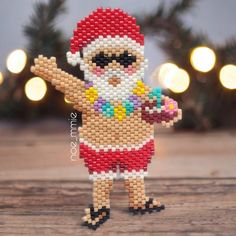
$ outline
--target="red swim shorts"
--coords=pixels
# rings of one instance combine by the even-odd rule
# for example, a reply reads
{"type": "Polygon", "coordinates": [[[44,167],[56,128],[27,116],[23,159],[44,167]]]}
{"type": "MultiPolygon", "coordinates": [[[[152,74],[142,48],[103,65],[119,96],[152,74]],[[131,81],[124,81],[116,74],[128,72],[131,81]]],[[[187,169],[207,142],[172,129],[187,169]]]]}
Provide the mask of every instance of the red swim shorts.
{"type": "Polygon", "coordinates": [[[152,157],[154,154],[154,140],[152,139],[139,148],[132,148],[128,150],[125,148],[122,150],[113,150],[109,149],[105,151],[104,149],[95,150],[84,143],[80,143],[80,158],[84,158],[85,165],[88,169],[90,174],[97,173],[99,174],[103,172],[107,173],[110,172],[116,173],[118,167],[120,172],[123,173],[124,171],[129,172],[135,171],[138,172],[142,170],[147,172],[147,167],[150,162],[152,157]]]}

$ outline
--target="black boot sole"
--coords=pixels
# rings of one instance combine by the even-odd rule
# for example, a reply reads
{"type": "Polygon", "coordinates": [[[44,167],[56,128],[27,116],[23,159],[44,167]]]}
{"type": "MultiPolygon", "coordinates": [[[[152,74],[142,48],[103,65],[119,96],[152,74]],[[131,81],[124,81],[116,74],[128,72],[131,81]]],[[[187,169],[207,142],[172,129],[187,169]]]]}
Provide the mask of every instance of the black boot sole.
{"type": "Polygon", "coordinates": [[[143,209],[141,208],[135,209],[130,207],[129,210],[129,212],[133,213],[133,215],[142,214],[142,215],[146,213],[149,213],[150,214],[154,212],[160,212],[160,211],[165,209],[165,206],[163,205],[160,206],[151,208],[147,208],[143,209]]]}
{"type": "Polygon", "coordinates": [[[110,219],[110,216],[105,216],[104,218],[100,220],[94,225],[90,223],[85,222],[81,225],[84,226],[86,226],[90,229],[95,230],[101,226],[103,224],[109,219],[110,219]]]}
{"type": "Polygon", "coordinates": [[[102,208],[97,211],[99,212],[94,212],[94,209],[92,205],[90,205],[90,210],[91,218],[93,221],[100,215],[105,212],[106,214],[102,219],[98,219],[100,220],[95,224],[90,223],[86,222],[83,223],[82,226],[86,226],[90,229],[95,230],[103,224],[109,219],[110,219],[110,209],[105,208],[107,207],[102,207],[102,208]]]}

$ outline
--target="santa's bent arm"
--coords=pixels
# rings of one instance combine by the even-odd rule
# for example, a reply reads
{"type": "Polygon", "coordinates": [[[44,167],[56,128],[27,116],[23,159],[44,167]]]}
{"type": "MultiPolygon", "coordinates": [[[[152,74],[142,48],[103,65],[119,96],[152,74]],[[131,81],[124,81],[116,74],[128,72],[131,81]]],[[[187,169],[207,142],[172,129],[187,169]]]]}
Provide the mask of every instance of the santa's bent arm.
{"type": "Polygon", "coordinates": [[[79,79],[71,75],[57,67],[56,61],[56,57],[52,57],[49,59],[40,55],[34,60],[35,65],[31,67],[31,72],[49,82],[51,82],[51,84],[55,86],[55,88],[65,94],[66,99],[68,99],[71,103],[75,104],[75,108],[78,110],[82,111],[83,110],[85,86],[84,85],[85,83],[79,79]]]}

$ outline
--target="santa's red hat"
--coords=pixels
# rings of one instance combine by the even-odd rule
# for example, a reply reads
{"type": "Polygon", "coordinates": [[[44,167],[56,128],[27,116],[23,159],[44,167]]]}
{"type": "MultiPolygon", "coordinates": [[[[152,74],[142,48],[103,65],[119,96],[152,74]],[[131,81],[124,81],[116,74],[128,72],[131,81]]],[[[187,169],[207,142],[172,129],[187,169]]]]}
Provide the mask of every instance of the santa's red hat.
{"type": "MultiPolygon", "coordinates": [[[[71,40],[70,47],[70,52],[67,53],[67,59],[70,64],[75,65],[80,62],[80,52],[89,46],[93,41],[106,43],[110,40],[105,40],[110,38],[121,39],[127,39],[127,42],[134,47],[139,47],[144,45],[144,35],[140,33],[140,27],[136,23],[136,19],[124,12],[120,9],[112,9],[108,8],[104,9],[100,8],[94,11],[88,16],[84,18],[84,19],[77,23],[77,27],[71,40]]],[[[117,43],[114,40],[113,43],[117,43]]]]}

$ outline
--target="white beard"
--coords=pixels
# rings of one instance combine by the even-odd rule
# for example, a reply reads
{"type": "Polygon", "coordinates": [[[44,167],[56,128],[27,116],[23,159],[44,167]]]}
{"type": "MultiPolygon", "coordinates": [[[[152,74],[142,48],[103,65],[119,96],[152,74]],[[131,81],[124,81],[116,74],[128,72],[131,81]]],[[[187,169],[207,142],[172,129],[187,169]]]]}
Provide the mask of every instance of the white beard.
{"type": "Polygon", "coordinates": [[[84,71],[85,75],[85,80],[92,82],[93,82],[93,87],[97,89],[98,91],[98,95],[104,99],[107,100],[122,101],[126,100],[130,97],[129,96],[133,94],[133,90],[136,86],[136,82],[144,77],[144,65],[141,65],[141,69],[139,70],[135,73],[131,75],[129,75],[122,70],[118,69],[114,70],[115,69],[110,69],[106,71],[103,75],[99,76],[97,76],[92,73],[91,73],[86,67],[84,71]],[[121,83],[116,86],[116,87],[110,84],[109,85],[108,79],[112,77],[116,77],[121,79],[121,83]]]}

